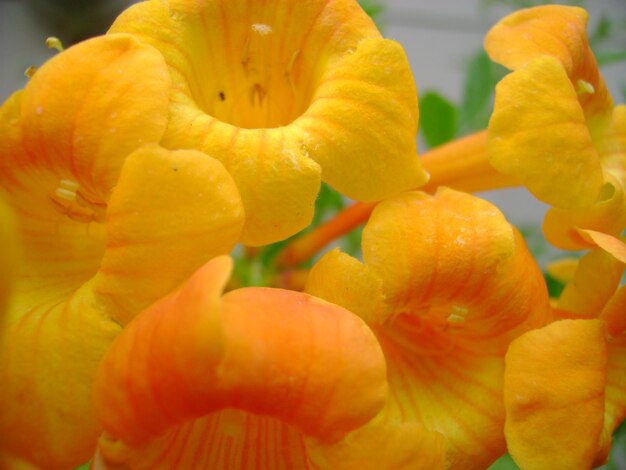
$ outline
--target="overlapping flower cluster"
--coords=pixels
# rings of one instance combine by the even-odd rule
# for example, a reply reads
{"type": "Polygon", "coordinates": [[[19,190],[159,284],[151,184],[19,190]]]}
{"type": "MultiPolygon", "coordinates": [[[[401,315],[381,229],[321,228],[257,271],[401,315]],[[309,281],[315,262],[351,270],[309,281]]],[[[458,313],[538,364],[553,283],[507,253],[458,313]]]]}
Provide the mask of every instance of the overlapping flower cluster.
{"type": "MultiPolygon", "coordinates": [[[[306,1],[147,0],[124,11],[107,34],[66,49],[44,65],[0,109],[0,439],[1,468],[72,468],[93,458],[93,469],[483,469],[508,450],[521,468],[588,468],[606,461],[612,433],[626,416],[626,288],[620,286],[626,255],[622,234],[626,225],[626,107],[613,105],[586,38],[586,13],[580,8],[553,6],[521,10],[498,23],[484,42],[490,56],[513,71],[499,83],[489,129],[417,157],[418,104],[413,78],[401,45],[383,37],[354,0],[306,1]],[[266,287],[226,288],[232,272],[231,252],[236,245],[264,246],[284,239],[310,225],[321,181],[366,206],[354,220],[369,217],[362,236],[362,262],[336,249],[325,254],[309,272],[304,292],[266,287]],[[549,299],[545,280],[519,233],[493,205],[464,191],[521,184],[550,206],[543,229],[548,240],[561,249],[587,251],[577,263],[558,266],[566,287],[559,299],[549,299]]],[[[295,243],[284,254],[282,261],[299,258],[295,243]]]]}

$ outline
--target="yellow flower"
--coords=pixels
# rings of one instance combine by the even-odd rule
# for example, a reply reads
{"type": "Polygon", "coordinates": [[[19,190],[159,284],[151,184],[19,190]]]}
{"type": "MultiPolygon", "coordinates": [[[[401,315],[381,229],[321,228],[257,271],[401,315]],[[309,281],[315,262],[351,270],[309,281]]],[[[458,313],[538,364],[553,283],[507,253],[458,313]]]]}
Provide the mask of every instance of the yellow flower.
{"type": "Polygon", "coordinates": [[[270,288],[244,288],[221,294],[232,269],[232,261],[224,255],[206,264],[182,288],[151,306],[135,318],[116,339],[100,365],[95,382],[94,394],[97,412],[105,431],[99,442],[95,468],[162,469],[226,468],[301,469],[313,468],[308,443],[314,443],[316,458],[345,434],[370,420],[383,406],[387,390],[384,356],[373,334],[359,318],[344,309],[302,293],[270,288]]]}
{"type": "Polygon", "coordinates": [[[504,355],[510,342],[522,333],[545,324],[548,319],[549,301],[542,275],[529,253],[521,236],[494,206],[476,197],[447,189],[440,189],[435,196],[413,191],[387,200],[377,206],[363,232],[363,263],[335,250],[325,255],[312,269],[306,287],[307,292],[343,306],[359,315],[370,325],[380,341],[387,360],[390,395],[385,408],[372,424],[348,436],[343,444],[348,448],[361,443],[363,461],[382,462],[377,468],[394,468],[384,466],[387,450],[374,444],[389,431],[396,434],[393,450],[400,462],[404,455],[406,468],[441,468],[444,459],[448,468],[484,468],[504,452],[504,408],[502,394],[504,355]]]}
{"type": "Polygon", "coordinates": [[[626,417],[626,307],[626,286],[619,287],[625,265],[606,252],[597,249],[585,255],[580,261],[573,277],[558,300],[554,313],[555,321],[545,327],[522,335],[512,343],[506,357],[505,379],[506,435],[509,451],[521,468],[552,468],[555,461],[564,468],[586,469],[603,464],[609,453],[612,433],[626,417]]]}
{"type": "Polygon", "coordinates": [[[423,184],[427,178],[417,157],[415,140],[418,122],[417,95],[407,59],[399,43],[381,38],[375,26],[354,0],[274,1],[269,3],[234,0],[151,0],[134,5],[116,20],[110,31],[132,33],[141,40],[156,47],[164,56],[173,82],[169,122],[162,144],[169,148],[196,148],[221,161],[237,183],[247,213],[242,242],[249,245],[260,245],[286,238],[310,223],[321,178],[345,195],[358,200],[373,201],[423,184]]]}
{"type": "Polygon", "coordinates": [[[163,58],[157,51],[128,35],[111,35],[88,41],[62,52],[38,70],[25,89],[13,95],[0,110],[0,182],[15,213],[17,229],[24,249],[17,262],[12,296],[0,329],[0,464],[6,459],[23,459],[43,468],[68,468],[88,460],[100,432],[91,401],[91,387],[97,364],[115,336],[136,313],[177,286],[212,256],[230,251],[240,235],[243,224],[243,209],[234,181],[219,162],[193,150],[168,151],[156,145],[165,131],[170,83],[163,58]]]}
{"type": "Polygon", "coordinates": [[[488,33],[485,42],[486,49],[492,59],[514,70],[497,85],[495,108],[489,126],[489,151],[492,164],[501,172],[515,177],[537,197],[552,206],[544,221],[544,233],[551,244],[564,249],[578,249],[600,246],[626,261],[626,246],[617,239],[626,226],[626,106],[614,106],[589,45],[586,33],[587,13],[580,8],[552,5],[521,10],[505,18],[488,33]]]}

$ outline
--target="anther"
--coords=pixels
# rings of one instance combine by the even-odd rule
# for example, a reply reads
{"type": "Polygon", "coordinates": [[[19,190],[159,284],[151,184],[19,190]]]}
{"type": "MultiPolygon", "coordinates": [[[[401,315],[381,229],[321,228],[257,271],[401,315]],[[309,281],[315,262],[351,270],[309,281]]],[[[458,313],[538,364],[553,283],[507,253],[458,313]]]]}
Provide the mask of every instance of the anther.
{"type": "Polygon", "coordinates": [[[37,68],[36,67],[31,65],[25,70],[24,74],[27,78],[31,79],[37,70],[37,68]]]}
{"type": "Polygon", "coordinates": [[[595,89],[593,85],[591,83],[581,79],[577,81],[578,90],[578,94],[593,94],[595,93],[595,89]]]}
{"type": "Polygon", "coordinates": [[[58,198],[63,199],[69,201],[75,201],[76,197],[76,192],[63,188],[59,188],[55,189],[55,194],[58,198]]]}
{"type": "Polygon", "coordinates": [[[47,38],[45,42],[46,46],[50,49],[55,49],[60,52],[64,50],[62,43],[59,38],[51,36],[47,38]]]}
{"type": "Polygon", "coordinates": [[[75,192],[79,189],[79,185],[76,181],[68,179],[61,179],[60,182],[60,187],[75,192]]]}

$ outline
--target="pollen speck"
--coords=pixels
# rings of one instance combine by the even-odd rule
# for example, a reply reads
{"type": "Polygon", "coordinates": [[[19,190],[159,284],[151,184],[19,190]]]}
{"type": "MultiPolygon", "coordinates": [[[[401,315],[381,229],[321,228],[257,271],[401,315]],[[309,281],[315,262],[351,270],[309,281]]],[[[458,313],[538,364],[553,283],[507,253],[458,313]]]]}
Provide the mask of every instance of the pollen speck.
{"type": "Polygon", "coordinates": [[[31,65],[25,70],[24,74],[27,78],[31,79],[37,70],[37,68],[36,67],[31,65]]]}
{"type": "Polygon", "coordinates": [[[64,50],[62,43],[59,38],[50,36],[52,37],[47,38],[45,42],[46,46],[50,49],[55,49],[60,52],[64,50]]]}
{"type": "Polygon", "coordinates": [[[266,24],[260,23],[256,23],[251,26],[252,30],[262,36],[266,36],[271,33],[273,32],[273,28],[270,26],[266,24]]]}

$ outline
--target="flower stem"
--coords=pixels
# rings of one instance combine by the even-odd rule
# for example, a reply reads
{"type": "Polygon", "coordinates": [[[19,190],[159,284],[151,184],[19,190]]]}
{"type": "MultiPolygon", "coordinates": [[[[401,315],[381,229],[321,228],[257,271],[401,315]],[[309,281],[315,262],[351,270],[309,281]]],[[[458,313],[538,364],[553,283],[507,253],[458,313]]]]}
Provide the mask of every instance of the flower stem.
{"type": "MultiPolygon", "coordinates": [[[[433,194],[439,186],[445,186],[464,191],[473,192],[517,186],[518,184],[513,178],[500,174],[489,164],[487,149],[487,131],[485,130],[456,140],[431,150],[423,155],[422,164],[431,176],[430,181],[419,190],[433,194]]],[[[277,260],[281,266],[295,266],[307,260],[330,242],[346,234],[367,221],[377,202],[357,202],[338,213],[335,217],[320,225],[310,232],[296,239],[284,248],[277,260]]]]}

